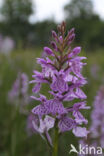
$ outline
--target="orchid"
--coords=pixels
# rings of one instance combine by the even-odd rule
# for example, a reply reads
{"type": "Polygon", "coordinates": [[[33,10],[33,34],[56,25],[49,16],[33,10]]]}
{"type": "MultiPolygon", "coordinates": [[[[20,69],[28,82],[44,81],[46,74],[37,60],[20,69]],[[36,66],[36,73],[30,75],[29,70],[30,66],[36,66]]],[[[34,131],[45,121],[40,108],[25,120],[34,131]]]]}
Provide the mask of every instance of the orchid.
{"type": "Polygon", "coordinates": [[[26,113],[26,109],[23,108],[29,103],[28,92],[28,77],[25,73],[21,73],[19,72],[17,76],[17,78],[13,84],[12,89],[9,91],[8,96],[10,103],[14,105],[15,104],[17,108],[18,106],[20,113],[24,113],[22,114],[26,113]]]}
{"type": "Polygon", "coordinates": [[[38,122],[38,126],[36,121],[33,117],[33,119],[31,123],[33,125],[34,131],[37,131],[40,135],[44,135],[47,130],[47,133],[51,127],[55,129],[55,138],[53,143],[52,139],[48,133],[48,136],[47,141],[51,143],[51,147],[53,144],[53,156],[57,156],[58,144],[58,140],[59,134],[62,134],[63,132],[70,131],[72,130],[73,134],[78,137],[86,137],[89,132],[85,127],[81,127],[82,123],[87,124],[87,121],[88,122],[80,112],[80,110],[84,109],[88,109],[91,107],[86,106],[86,102],[85,101],[87,97],[83,91],[82,92],[82,87],[87,83],[86,79],[82,74],[82,68],[87,64],[81,61],[87,58],[86,57],[82,57],[77,55],[81,52],[81,47],[78,47],[72,48],[71,45],[75,38],[75,31],[73,27],[66,36],[66,25],[64,21],[62,24],[58,26],[58,34],[54,31],[52,31],[53,42],[52,40],[51,43],[51,48],[47,47],[44,47],[43,52],[44,54],[42,58],[37,58],[37,63],[40,64],[42,69],[41,72],[34,70],[33,79],[30,83],[34,84],[33,90],[32,90],[34,95],[30,97],[34,100],[40,101],[40,104],[36,106],[32,109],[32,115],[37,118],[38,117],[39,118],[38,122]],[[42,84],[48,84],[50,88],[47,92],[49,93],[51,98],[49,99],[45,96],[41,94],[41,90],[42,84]],[[77,99],[81,100],[81,101],[72,105],[69,102],[69,107],[65,107],[65,101],[71,102],[69,101],[75,100],[73,99],[77,99]],[[52,121],[47,120],[49,117],[52,121]]]}
{"type": "MultiPolygon", "coordinates": [[[[80,140],[80,144],[84,147],[86,144],[90,147],[96,147],[94,148],[99,147],[104,148],[104,86],[101,86],[99,90],[100,91],[98,91],[93,103],[93,109],[91,115],[91,122],[90,129],[89,127],[90,133],[88,134],[88,138],[85,138],[80,140]]],[[[92,156],[94,155],[94,156],[96,155],[92,153],[91,152],[92,156]]],[[[81,156],[80,154],[79,156],[81,156]]],[[[104,156],[104,153],[103,154],[104,156]]]]}

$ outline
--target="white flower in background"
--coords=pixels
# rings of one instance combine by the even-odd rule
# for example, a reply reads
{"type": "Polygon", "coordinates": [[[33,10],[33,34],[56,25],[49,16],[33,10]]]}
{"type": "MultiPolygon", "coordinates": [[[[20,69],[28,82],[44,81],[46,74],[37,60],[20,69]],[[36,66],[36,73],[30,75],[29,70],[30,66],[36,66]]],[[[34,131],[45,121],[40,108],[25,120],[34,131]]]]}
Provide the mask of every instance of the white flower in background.
{"type": "Polygon", "coordinates": [[[14,40],[9,37],[7,37],[3,38],[1,34],[0,37],[0,52],[5,53],[3,54],[8,54],[14,49],[15,45],[15,44],[14,40]]]}

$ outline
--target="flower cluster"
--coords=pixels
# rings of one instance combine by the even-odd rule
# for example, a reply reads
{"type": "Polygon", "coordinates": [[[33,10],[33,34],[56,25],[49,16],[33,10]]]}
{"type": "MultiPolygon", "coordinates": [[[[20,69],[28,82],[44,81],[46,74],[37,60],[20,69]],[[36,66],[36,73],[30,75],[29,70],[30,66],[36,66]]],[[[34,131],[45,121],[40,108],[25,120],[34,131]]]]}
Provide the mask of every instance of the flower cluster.
{"type": "Polygon", "coordinates": [[[28,96],[28,78],[26,74],[24,73],[18,73],[17,79],[15,81],[13,85],[11,90],[9,91],[8,96],[9,100],[11,104],[16,104],[17,108],[19,105],[20,111],[20,112],[24,112],[24,107],[23,109],[24,105],[28,104],[29,101],[28,96]]]}
{"type": "Polygon", "coordinates": [[[81,113],[80,110],[86,109],[90,109],[89,108],[86,104],[86,98],[87,98],[85,94],[82,90],[81,87],[87,83],[81,72],[83,67],[87,63],[83,63],[82,60],[87,58],[78,56],[81,50],[81,47],[76,47],[72,50],[71,45],[75,37],[74,27],[69,31],[67,35],[66,34],[65,28],[66,28],[64,21],[62,24],[58,26],[58,34],[54,31],[52,31],[53,42],[52,40],[51,43],[51,48],[47,47],[44,47],[44,51],[43,52],[44,54],[42,58],[37,58],[37,63],[41,65],[42,70],[41,72],[34,70],[34,75],[31,77],[35,78],[29,83],[35,83],[35,85],[33,89],[33,93],[35,93],[35,96],[30,96],[35,100],[40,101],[40,104],[35,107],[32,109],[32,113],[35,117],[37,116],[38,117],[38,121],[39,123],[37,124],[36,120],[33,119],[32,121],[34,129],[40,134],[47,134],[49,139],[49,137],[48,130],[54,127],[55,125],[58,129],[60,134],[61,133],[72,130],[75,135],[76,136],[80,137],[84,137],[89,133],[86,129],[85,127],[82,127],[78,125],[87,124],[87,121],[88,122],[81,113]],[[49,92],[52,98],[50,99],[46,99],[48,98],[40,93],[41,87],[43,83],[47,83],[50,87],[50,88],[49,92]],[[69,104],[68,108],[65,103],[74,100],[74,99],[78,99],[81,100],[73,105],[69,104]]]}
{"type": "Polygon", "coordinates": [[[93,109],[91,115],[92,123],[91,121],[90,132],[88,135],[87,139],[80,140],[81,145],[85,146],[86,144],[90,147],[100,147],[104,148],[104,86],[101,86],[100,90],[98,92],[96,97],[95,98],[93,105],[93,109]]]}
{"type": "Polygon", "coordinates": [[[92,120],[92,124],[91,125],[90,130],[92,133],[91,132],[91,137],[96,139],[99,140],[100,145],[103,149],[104,147],[104,86],[102,86],[98,92],[97,96],[95,98],[94,104],[94,108],[91,115],[92,120]]]}

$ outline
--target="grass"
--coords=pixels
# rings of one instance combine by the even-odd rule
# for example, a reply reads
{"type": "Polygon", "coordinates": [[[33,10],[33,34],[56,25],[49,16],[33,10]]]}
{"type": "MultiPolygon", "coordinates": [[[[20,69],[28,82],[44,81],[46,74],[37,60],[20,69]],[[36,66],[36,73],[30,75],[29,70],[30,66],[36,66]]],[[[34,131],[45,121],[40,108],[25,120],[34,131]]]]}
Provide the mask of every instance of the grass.
{"type": "MultiPolygon", "coordinates": [[[[47,152],[47,147],[45,143],[41,138],[40,136],[36,135],[28,136],[26,130],[26,121],[27,117],[25,115],[19,114],[13,121],[13,114],[15,114],[15,104],[14,106],[9,104],[7,96],[10,89],[17,76],[18,71],[24,72],[29,76],[29,80],[32,80],[31,76],[33,71],[33,69],[37,69],[39,67],[36,63],[36,58],[40,56],[41,56],[41,51],[40,49],[36,49],[34,50],[23,50],[13,51],[10,56],[6,56],[2,54],[0,54],[0,156],[47,156],[50,154],[47,152]]],[[[97,90],[98,90],[100,85],[103,85],[104,81],[104,50],[98,50],[100,51],[85,54],[83,51],[81,55],[86,55],[88,59],[87,61],[87,65],[84,69],[83,71],[84,75],[88,79],[88,83],[84,88],[84,90],[88,97],[88,105],[92,106],[93,100],[97,90]],[[97,78],[92,76],[91,71],[91,67],[93,64],[97,64],[99,66],[99,70],[97,74],[97,78]]],[[[70,155],[68,154],[70,147],[71,142],[72,144],[77,145],[78,143],[78,139],[74,137],[74,135],[70,132],[66,132],[68,133],[63,134],[60,139],[60,148],[59,146],[60,151],[59,155],[62,156],[66,156],[70,155]]],[[[90,111],[86,111],[84,112],[85,116],[89,119],[89,125],[91,121],[90,118],[91,109],[90,111]]],[[[30,85],[29,94],[32,94],[31,87],[30,85]]],[[[45,92],[46,88],[43,88],[44,93],[45,92]]],[[[34,102],[31,107],[35,106],[34,102]]]]}

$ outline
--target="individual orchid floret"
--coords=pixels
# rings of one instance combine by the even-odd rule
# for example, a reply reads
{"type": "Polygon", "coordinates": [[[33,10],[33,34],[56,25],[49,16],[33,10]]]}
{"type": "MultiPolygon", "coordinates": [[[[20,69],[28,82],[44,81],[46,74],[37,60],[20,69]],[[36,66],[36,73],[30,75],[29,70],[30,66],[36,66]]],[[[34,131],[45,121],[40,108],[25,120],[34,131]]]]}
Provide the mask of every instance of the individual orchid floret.
{"type": "Polygon", "coordinates": [[[51,89],[55,92],[59,92],[63,93],[68,91],[68,85],[64,80],[62,75],[58,73],[57,74],[57,75],[53,77],[53,81],[51,85],[51,89]]]}
{"type": "Polygon", "coordinates": [[[53,128],[55,123],[55,119],[50,116],[46,115],[44,119],[39,119],[38,116],[33,115],[35,114],[31,114],[28,116],[27,123],[27,131],[29,135],[33,135],[31,134],[36,133],[40,134],[43,139],[46,139],[50,146],[52,146],[52,141],[50,136],[48,132],[49,130],[53,128]]]}
{"type": "Polygon", "coordinates": [[[84,102],[78,102],[80,103],[75,103],[73,107],[73,115],[75,118],[76,123],[81,124],[83,123],[87,124],[88,122],[83,116],[80,112],[81,109],[90,109],[90,107],[86,106],[86,103],[84,102]]]}
{"type": "Polygon", "coordinates": [[[73,133],[74,133],[76,137],[85,137],[86,139],[87,135],[91,132],[89,131],[84,127],[77,127],[73,129],[73,133]]]}
{"type": "Polygon", "coordinates": [[[52,100],[48,100],[43,102],[39,105],[33,108],[32,111],[33,114],[38,115],[41,119],[43,116],[44,115],[50,115],[55,116],[67,113],[67,111],[64,107],[62,103],[62,102],[57,99],[50,99],[52,100]]]}
{"type": "MultiPolygon", "coordinates": [[[[54,31],[52,31],[52,35],[53,39],[51,42],[51,48],[48,47],[44,47],[43,54],[44,52],[47,54],[46,57],[40,58],[37,59],[37,63],[41,66],[41,70],[40,72],[35,70],[34,72],[33,79],[35,79],[30,82],[35,84],[33,90],[33,96],[31,96],[34,101],[36,100],[40,103],[32,109],[32,114],[33,114],[38,117],[41,122],[40,127],[37,127],[33,121],[35,129],[40,130],[38,131],[43,130],[42,133],[44,133],[44,121],[47,115],[53,118],[54,118],[54,124],[52,128],[55,129],[55,138],[58,138],[58,135],[63,133],[64,132],[69,131],[73,131],[74,135],[78,137],[86,137],[88,133],[87,129],[85,127],[81,127],[82,124],[87,124],[87,118],[86,120],[80,111],[81,110],[90,108],[86,106],[86,102],[84,101],[87,97],[83,91],[82,88],[87,82],[85,77],[82,74],[82,70],[86,63],[81,61],[86,59],[86,57],[82,57],[77,55],[81,52],[81,47],[78,47],[72,48],[71,45],[74,40],[75,36],[75,32],[74,28],[72,29],[67,33],[66,32],[66,26],[65,22],[62,22],[62,24],[58,26],[58,34],[54,31]],[[69,106],[65,106],[65,101],[71,101],[75,99],[80,100],[82,101],[74,104],[69,104],[69,106]],[[45,84],[48,86],[45,95],[43,95],[41,93],[43,84],[45,84]],[[48,92],[48,96],[50,93],[50,98],[46,96],[48,92]]],[[[49,133],[47,133],[47,136],[50,136],[49,133]]]]}
{"type": "Polygon", "coordinates": [[[50,131],[48,130],[54,127],[55,119],[47,115],[46,116],[43,121],[41,118],[39,121],[41,123],[37,124],[33,119],[32,121],[33,127],[36,132],[40,133],[44,133],[46,131],[50,131]]]}

